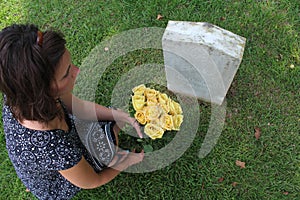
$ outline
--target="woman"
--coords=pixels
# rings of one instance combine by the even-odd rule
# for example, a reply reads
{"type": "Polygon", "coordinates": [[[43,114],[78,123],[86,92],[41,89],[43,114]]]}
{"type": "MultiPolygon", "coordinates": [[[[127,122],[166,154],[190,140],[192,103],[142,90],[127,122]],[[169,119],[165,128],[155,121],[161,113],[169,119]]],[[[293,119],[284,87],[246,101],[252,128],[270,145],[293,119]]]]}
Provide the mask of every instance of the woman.
{"type": "Polygon", "coordinates": [[[65,41],[60,33],[53,31],[40,32],[35,25],[13,25],[4,29],[0,33],[0,90],[4,95],[3,118],[8,154],[18,176],[29,190],[39,199],[70,199],[82,188],[86,189],[95,188],[107,183],[116,177],[122,170],[143,160],[144,153],[129,153],[120,160],[115,159],[125,153],[118,152],[107,168],[99,168],[99,162],[90,154],[81,141],[75,126],[72,113],[76,113],[76,117],[85,120],[92,120],[94,116],[89,116],[96,111],[98,121],[115,121],[112,131],[105,134],[111,134],[110,138],[117,138],[118,128],[116,124],[123,123],[129,123],[135,128],[139,136],[142,137],[138,123],[126,113],[119,110],[115,110],[90,102],[81,100],[72,95],[72,91],[79,69],[72,63],[70,53],[65,47],[65,41]]]}

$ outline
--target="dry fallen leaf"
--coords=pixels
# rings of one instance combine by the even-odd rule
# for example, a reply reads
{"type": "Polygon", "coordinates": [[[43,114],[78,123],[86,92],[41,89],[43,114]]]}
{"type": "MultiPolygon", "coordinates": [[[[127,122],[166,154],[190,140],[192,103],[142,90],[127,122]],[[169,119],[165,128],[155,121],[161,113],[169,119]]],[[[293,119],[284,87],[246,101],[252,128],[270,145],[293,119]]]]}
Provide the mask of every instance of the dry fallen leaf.
{"type": "Polygon", "coordinates": [[[232,185],[234,187],[238,186],[237,185],[237,182],[233,182],[232,185]]]}
{"type": "Polygon", "coordinates": [[[163,19],[163,16],[160,14],[158,14],[156,19],[159,20],[163,19]]]}
{"type": "Polygon", "coordinates": [[[224,181],[224,177],[222,177],[218,179],[219,184],[220,183],[224,181]]]}
{"type": "Polygon", "coordinates": [[[245,168],[245,162],[244,162],[237,160],[236,161],[236,165],[240,167],[241,168],[245,168]]]}
{"type": "Polygon", "coordinates": [[[261,134],[261,129],[257,127],[254,128],[255,132],[254,134],[256,139],[258,140],[260,138],[261,134]]]}
{"type": "Polygon", "coordinates": [[[284,195],[288,195],[290,193],[286,192],[283,192],[284,195]]]}
{"type": "Polygon", "coordinates": [[[221,22],[222,21],[226,20],[226,17],[220,17],[221,22]]]}
{"type": "Polygon", "coordinates": [[[227,113],[226,116],[229,120],[230,119],[232,118],[232,113],[227,113]]]}

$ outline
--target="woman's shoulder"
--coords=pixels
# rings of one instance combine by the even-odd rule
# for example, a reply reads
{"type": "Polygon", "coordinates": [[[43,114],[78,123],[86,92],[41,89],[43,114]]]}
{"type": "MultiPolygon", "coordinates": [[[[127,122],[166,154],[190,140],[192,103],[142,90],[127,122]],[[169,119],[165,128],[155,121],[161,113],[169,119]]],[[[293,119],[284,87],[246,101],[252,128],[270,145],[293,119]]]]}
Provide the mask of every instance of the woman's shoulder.
{"type": "Polygon", "coordinates": [[[9,127],[15,129],[17,128],[15,127],[21,127],[26,129],[30,132],[41,131],[51,131],[55,132],[57,130],[61,130],[65,132],[69,132],[71,130],[72,122],[69,115],[65,112],[62,118],[57,117],[52,120],[48,122],[41,122],[34,120],[29,120],[23,119],[25,120],[20,121],[16,119],[11,110],[10,107],[4,104],[2,110],[2,115],[3,123],[4,127],[9,127]]]}
{"type": "Polygon", "coordinates": [[[20,147],[23,149],[33,149],[30,147],[44,147],[48,149],[56,148],[69,144],[73,145],[79,143],[79,138],[76,137],[77,135],[76,129],[72,126],[69,130],[65,130],[55,127],[44,126],[36,122],[27,122],[26,120],[21,123],[16,119],[13,116],[5,107],[6,113],[3,119],[3,126],[6,139],[6,143],[9,150],[13,152],[20,147]]]}

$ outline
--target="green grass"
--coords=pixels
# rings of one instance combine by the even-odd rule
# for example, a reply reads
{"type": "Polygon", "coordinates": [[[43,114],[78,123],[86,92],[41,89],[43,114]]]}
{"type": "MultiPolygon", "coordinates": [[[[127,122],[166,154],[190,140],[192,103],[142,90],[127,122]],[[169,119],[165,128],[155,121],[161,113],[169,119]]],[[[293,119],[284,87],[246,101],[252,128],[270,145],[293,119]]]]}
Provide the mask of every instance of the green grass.
{"type": "MultiPolygon", "coordinates": [[[[195,21],[209,22],[247,38],[243,60],[227,95],[227,118],[222,134],[212,152],[203,159],[198,159],[198,153],[208,128],[211,109],[210,104],[199,102],[201,114],[197,135],[190,147],[180,158],[170,165],[154,172],[138,174],[123,173],[107,185],[93,190],[83,190],[74,199],[82,199],[273,199],[300,199],[300,132],[300,80],[300,6],[298,0],[263,1],[253,0],[239,1],[229,0],[201,1],[165,0],[148,2],[139,0],[105,1],[13,1],[0,1],[0,29],[12,23],[35,23],[43,30],[49,27],[60,29],[65,35],[68,41],[68,47],[73,56],[73,62],[79,66],[92,49],[102,41],[127,30],[143,27],[166,27],[168,20],[195,21]],[[254,127],[261,127],[262,134],[259,140],[254,139],[254,127]],[[234,164],[237,159],[246,162],[246,169],[241,169],[234,164]],[[157,13],[165,17],[161,20],[156,20],[157,13]],[[232,182],[237,182],[236,187],[232,186],[232,182]],[[222,176],[225,181],[218,181],[222,176]],[[295,68],[289,68],[293,64],[295,68]]],[[[106,105],[110,104],[110,95],[120,76],[138,65],[150,63],[164,63],[161,50],[146,49],[129,53],[115,60],[106,70],[100,82],[96,97],[97,102],[106,105]]],[[[0,141],[0,199],[35,199],[31,194],[25,192],[25,188],[17,177],[7,155],[3,131],[1,128],[0,141]]],[[[150,141],[155,148],[168,142],[169,136],[159,142],[150,141]]]]}

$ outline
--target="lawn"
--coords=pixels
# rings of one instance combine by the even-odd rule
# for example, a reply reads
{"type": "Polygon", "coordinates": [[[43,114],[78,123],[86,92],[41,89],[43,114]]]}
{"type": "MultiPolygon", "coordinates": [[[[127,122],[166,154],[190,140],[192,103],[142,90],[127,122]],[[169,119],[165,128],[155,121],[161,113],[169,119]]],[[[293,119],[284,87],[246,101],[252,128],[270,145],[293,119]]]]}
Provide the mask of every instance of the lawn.
{"type": "MultiPolygon", "coordinates": [[[[226,121],[220,137],[215,147],[206,157],[199,159],[198,154],[209,127],[212,105],[206,102],[198,101],[200,119],[196,135],[191,144],[179,159],[161,169],[145,173],[130,173],[124,172],[107,185],[91,190],[83,190],[73,199],[217,199],[279,199],[300,199],[300,59],[300,5],[298,0],[247,0],[243,1],[227,0],[204,1],[200,0],[144,1],[139,0],[105,1],[96,0],[82,1],[73,0],[57,1],[49,1],[1,0],[0,5],[0,28],[15,23],[35,23],[43,30],[51,27],[62,30],[68,42],[67,45],[72,55],[74,63],[80,67],[85,59],[95,47],[102,42],[131,29],[150,27],[165,28],[169,20],[204,22],[209,22],[246,38],[247,41],[242,62],[227,95],[226,121]],[[236,165],[236,161],[245,162],[245,169],[236,165]],[[256,140],[255,133],[259,128],[261,135],[256,140]],[[157,19],[158,14],[163,15],[162,19],[157,19]]],[[[129,52],[115,59],[106,69],[99,82],[95,101],[106,106],[110,104],[112,91],[121,76],[137,66],[152,63],[163,64],[163,55],[160,49],[147,48],[129,52]]],[[[1,127],[0,140],[0,199],[35,199],[25,188],[17,177],[5,149],[5,138],[1,127]]],[[[171,142],[172,138],[167,135],[162,140],[132,141],[136,145],[150,144],[156,150],[171,142]]],[[[125,141],[130,140],[123,136],[125,141]]]]}

